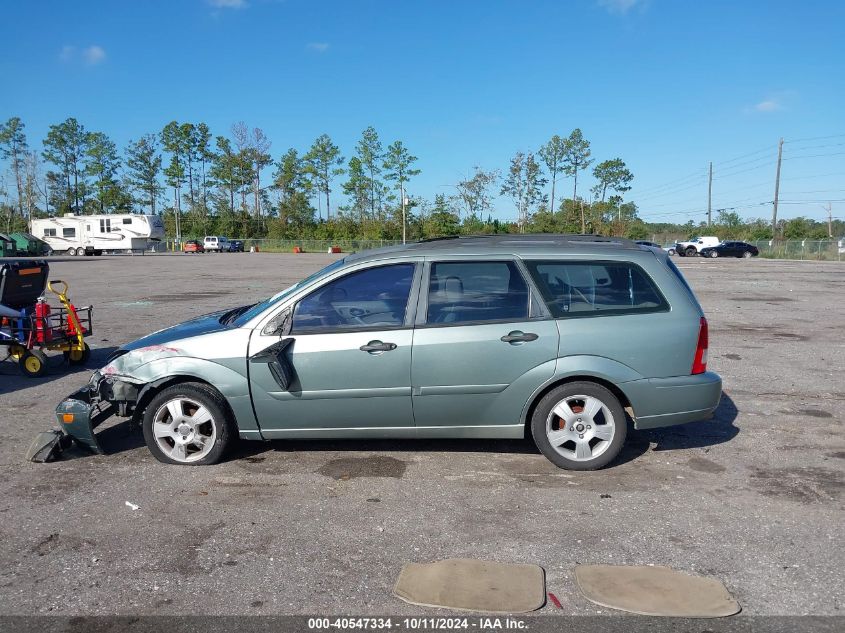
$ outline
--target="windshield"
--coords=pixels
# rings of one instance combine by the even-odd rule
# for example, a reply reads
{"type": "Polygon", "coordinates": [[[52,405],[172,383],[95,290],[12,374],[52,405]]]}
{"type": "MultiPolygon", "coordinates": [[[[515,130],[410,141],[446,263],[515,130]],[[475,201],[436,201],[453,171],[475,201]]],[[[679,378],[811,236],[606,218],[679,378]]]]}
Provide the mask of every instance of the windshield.
{"type": "Polygon", "coordinates": [[[289,295],[293,291],[325,275],[334,270],[339,268],[345,263],[345,259],[339,259],[305,278],[263,301],[259,302],[243,313],[238,316],[234,323],[235,326],[242,326],[289,295]]]}

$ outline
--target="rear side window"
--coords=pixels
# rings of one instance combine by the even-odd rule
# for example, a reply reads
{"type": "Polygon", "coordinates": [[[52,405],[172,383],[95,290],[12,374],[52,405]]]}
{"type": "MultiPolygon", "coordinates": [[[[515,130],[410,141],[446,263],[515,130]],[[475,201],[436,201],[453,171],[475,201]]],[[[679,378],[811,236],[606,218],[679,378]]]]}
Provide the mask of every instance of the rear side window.
{"type": "Polygon", "coordinates": [[[627,262],[609,262],[526,261],[527,266],[551,312],[555,318],[667,311],[669,306],[649,276],[637,265],[627,262]]]}
{"type": "Polygon", "coordinates": [[[503,321],[520,321],[529,319],[529,294],[527,284],[514,263],[509,261],[468,261],[464,262],[437,262],[432,264],[429,285],[427,323],[444,325],[476,322],[503,321]]]}

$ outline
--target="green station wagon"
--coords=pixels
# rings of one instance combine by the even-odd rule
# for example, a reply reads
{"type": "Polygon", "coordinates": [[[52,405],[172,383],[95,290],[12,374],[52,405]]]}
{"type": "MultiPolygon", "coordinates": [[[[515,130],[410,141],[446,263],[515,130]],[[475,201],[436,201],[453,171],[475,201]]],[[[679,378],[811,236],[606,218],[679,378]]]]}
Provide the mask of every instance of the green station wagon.
{"type": "Polygon", "coordinates": [[[649,429],[709,418],[721,399],[721,378],[707,369],[708,325],[694,294],[665,252],[621,239],[562,235],[504,235],[433,240],[349,255],[263,302],[205,316],[155,333],[120,348],[88,384],[58,405],[57,414],[63,432],[98,453],[102,450],[93,429],[112,414],[140,421],[148,448],[162,463],[209,464],[219,461],[236,439],[377,438],[520,438],[530,435],[544,455],[559,467],[580,470],[600,468],[616,458],[626,439],[628,413],[636,429],[649,429]]]}

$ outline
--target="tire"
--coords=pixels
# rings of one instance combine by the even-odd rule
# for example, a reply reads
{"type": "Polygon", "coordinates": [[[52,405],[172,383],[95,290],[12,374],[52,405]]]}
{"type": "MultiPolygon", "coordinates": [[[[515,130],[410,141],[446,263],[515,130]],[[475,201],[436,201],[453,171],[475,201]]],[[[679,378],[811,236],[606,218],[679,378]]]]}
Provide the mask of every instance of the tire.
{"type": "Polygon", "coordinates": [[[693,257],[697,255],[697,251],[695,247],[689,246],[685,251],[685,255],[689,257],[693,257]]]}
{"type": "Polygon", "coordinates": [[[602,385],[587,381],[578,381],[559,386],[543,397],[536,407],[531,420],[531,432],[537,447],[551,462],[560,468],[570,470],[594,470],[604,467],[617,457],[625,442],[627,431],[627,422],[623,408],[612,392],[602,385]],[[571,425],[567,430],[563,417],[559,416],[558,412],[564,412],[571,425]],[[592,416],[585,411],[590,408],[596,409],[592,416]]]}
{"type": "Polygon", "coordinates": [[[47,357],[41,350],[34,349],[32,350],[26,350],[19,360],[19,367],[24,374],[29,377],[40,377],[46,375],[48,370],[47,357]]]}
{"type": "Polygon", "coordinates": [[[52,248],[48,248],[45,252],[45,256],[51,256],[55,253],[54,252],[52,248]]]}
{"type": "Polygon", "coordinates": [[[750,251],[746,251],[742,254],[742,258],[743,258],[747,259],[752,257],[752,253],[750,251]]]}
{"type": "Polygon", "coordinates": [[[669,256],[671,256],[675,255],[676,252],[674,248],[670,248],[667,252],[669,256]]]}
{"type": "Polygon", "coordinates": [[[72,366],[85,365],[90,357],[90,348],[87,343],[83,343],[83,350],[72,350],[63,352],[66,361],[72,366]]]}
{"type": "Polygon", "coordinates": [[[76,249],[72,247],[67,249],[67,255],[72,256],[76,256],[76,249]]]}
{"type": "Polygon", "coordinates": [[[80,247],[76,249],[76,255],[79,256],[85,256],[86,254],[86,250],[84,249],[86,248],[80,247]]]}
{"type": "Polygon", "coordinates": [[[216,463],[221,460],[237,439],[236,427],[223,397],[210,386],[199,383],[184,383],[169,387],[156,394],[145,409],[142,426],[144,438],[150,451],[156,459],[163,463],[181,465],[207,465],[216,463]],[[202,417],[198,422],[194,418],[198,413],[202,417]],[[174,410],[181,420],[174,420],[174,410]],[[205,413],[200,412],[200,408],[205,408],[205,413]]]}
{"type": "Polygon", "coordinates": [[[717,258],[719,257],[719,253],[718,252],[714,250],[715,251],[711,251],[709,255],[712,258],[717,258]]]}

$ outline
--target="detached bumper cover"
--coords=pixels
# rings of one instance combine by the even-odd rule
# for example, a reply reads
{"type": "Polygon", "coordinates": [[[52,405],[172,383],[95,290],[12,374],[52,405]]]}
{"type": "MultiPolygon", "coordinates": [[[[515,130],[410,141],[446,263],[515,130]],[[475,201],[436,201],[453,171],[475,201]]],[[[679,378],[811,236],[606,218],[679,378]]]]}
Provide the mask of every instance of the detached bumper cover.
{"type": "Polygon", "coordinates": [[[70,395],[57,406],[56,413],[59,426],[65,434],[71,437],[79,444],[86,447],[96,454],[104,453],[93,430],[117,411],[113,404],[105,400],[100,399],[96,386],[88,385],[70,395]]]}

